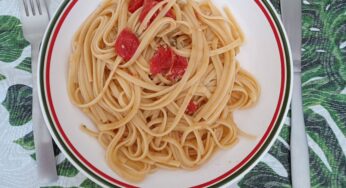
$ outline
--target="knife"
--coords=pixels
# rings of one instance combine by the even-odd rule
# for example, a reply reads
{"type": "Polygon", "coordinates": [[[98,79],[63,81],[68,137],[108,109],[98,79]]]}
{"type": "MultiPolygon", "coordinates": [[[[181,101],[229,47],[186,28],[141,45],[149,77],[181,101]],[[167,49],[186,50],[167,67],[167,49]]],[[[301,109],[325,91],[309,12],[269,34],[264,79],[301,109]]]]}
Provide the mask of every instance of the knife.
{"type": "Polygon", "coordinates": [[[302,16],[302,0],[280,0],[281,12],[282,20],[286,30],[290,43],[293,62],[293,69],[294,73],[293,84],[293,91],[291,109],[292,118],[291,125],[290,149],[291,155],[291,170],[292,184],[293,188],[306,188],[310,187],[310,179],[309,160],[307,139],[305,131],[305,126],[303,114],[302,96],[301,81],[301,52],[302,30],[302,24],[301,20],[302,16]]]}

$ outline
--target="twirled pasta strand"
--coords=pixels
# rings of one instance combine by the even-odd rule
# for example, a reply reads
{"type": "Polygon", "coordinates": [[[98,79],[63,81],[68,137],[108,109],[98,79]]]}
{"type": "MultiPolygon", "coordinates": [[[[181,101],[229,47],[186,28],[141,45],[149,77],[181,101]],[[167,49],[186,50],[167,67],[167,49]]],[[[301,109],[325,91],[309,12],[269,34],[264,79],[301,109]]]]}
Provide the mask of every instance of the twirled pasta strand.
{"type": "Polygon", "coordinates": [[[239,135],[247,135],[238,128],[233,120],[232,113],[238,109],[250,107],[258,101],[260,88],[257,82],[250,73],[242,69],[236,59],[241,45],[244,41],[244,37],[237,23],[229,10],[225,9],[226,17],[209,1],[201,3],[191,0],[185,2],[174,0],[165,0],[158,3],[148,14],[143,23],[139,22],[140,8],[132,14],[127,11],[129,0],[104,0],[100,6],[88,17],[76,33],[72,43],[73,49],[69,61],[68,86],[69,97],[73,103],[89,116],[96,126],[98,131],[94,132],[83,126],[82,130],[91,136],[96,137],[106,152],[106,159],[111,169],[123,177],[133,181],[141,181],[156,168],[164,168],[173,169],[177,168],[194,169],[199,167],[209,159],[217,148],[225,149],[231,147],[237,142],[239,135]],[[188,58],[188,66],[182,78],[178,81],[171,81],[160,75],[152,77],[149,68],[150,60],[159,44],[164,44],[172,48],[175,53],[188,58]],[[126,27],[131,29],[140,38],[140,45],[131,59],[126,62],[114,51],[115,41],[120,31],[126,27]],[[191,115],[185,114],[185,110],[191,100],[199,101],[200,105],[198,111],[191,115]],[[150,18],[158,9],[160,12],[152,23],[147,28],[150,18]],[[176,20],[165,16],[172,7],[174,11],[176,20]]]}

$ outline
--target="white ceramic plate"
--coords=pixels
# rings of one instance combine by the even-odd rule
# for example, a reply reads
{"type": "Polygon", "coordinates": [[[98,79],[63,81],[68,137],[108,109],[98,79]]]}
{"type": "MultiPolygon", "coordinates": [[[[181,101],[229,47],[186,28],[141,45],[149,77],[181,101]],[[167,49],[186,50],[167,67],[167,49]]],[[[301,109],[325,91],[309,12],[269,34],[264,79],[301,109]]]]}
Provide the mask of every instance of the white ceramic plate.
{"type": "Polygon", "coordinates": [[[93,180],[103,186],[113,186],[130,187],[134,186],[147,187],[203,187],[215,185],[219,186],[233,181],[251,169],[271,146],[278,134],[288,109],[292,83],[291,64],[287,41],[282,25],[269,1],[265,0],[213,0],[217,6],[229,6],[244,32],[246,37],[246,43],[241,49],[238,59],[243,67],[254,75],[258,80],[262,88],[259,104],[253,108],[235,113],[235,120],[239,127],[249,133],[257,136],[256,140],[250,140],[241,138],[239,143],[231,149],[217,152],[207,164],[195,171],[176,170],[172,171],[166,170],[159,170],[149,176],[142,182],[135,184],[122,179],[108,167],[105,161],[105,151],[95,140],[79,130],[79,126],[82,122],[92,128],[92,122],[77,108],[70,102],[67,92],[67,78],[68,58],[71,51],[71,44],[72,36],[86,18],[99,4],[102,0],[64,0],[51,22],[45,36],[40,56],[39,75],[40,96],[41,106],[49,129],[55,141],[66,156],[75,166],[93,180]]]}

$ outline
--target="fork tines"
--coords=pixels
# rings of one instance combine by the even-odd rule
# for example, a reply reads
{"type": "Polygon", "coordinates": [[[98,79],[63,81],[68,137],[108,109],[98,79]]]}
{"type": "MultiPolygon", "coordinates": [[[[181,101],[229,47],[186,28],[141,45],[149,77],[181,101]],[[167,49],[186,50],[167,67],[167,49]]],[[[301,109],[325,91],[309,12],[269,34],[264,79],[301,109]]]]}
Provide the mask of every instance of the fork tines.
{"type": "Polygon", "coordinates": [[[30,12],[34,17],[37,13],[40,15],[42,15],[41,3],[40,0],[22,0],[24,5],[26,16],[30,16],[30,12]],[[31,12],[30,10],[31,8],[31,12]]]}

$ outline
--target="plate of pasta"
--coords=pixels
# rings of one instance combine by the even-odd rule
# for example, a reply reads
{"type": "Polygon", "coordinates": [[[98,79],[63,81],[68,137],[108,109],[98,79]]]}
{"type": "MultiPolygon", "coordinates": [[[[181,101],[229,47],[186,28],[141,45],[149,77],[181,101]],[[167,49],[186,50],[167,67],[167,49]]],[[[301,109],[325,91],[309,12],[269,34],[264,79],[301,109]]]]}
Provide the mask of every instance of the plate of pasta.
{"type": "Polygon", "coordinates": [[[40,104],[48,127],[55,142],[74,166],[99,185],[109,187],[200,187],[219,186],[232,183],[251,169],[270,148],[282,127],[283,119],[287,113],[291,95],[292,77],[290,53],[286,36],[278,17],[269,1],[207,0],[64,0],[51,21],[45,35],[40,53],[38,79],[40,104]]]}

